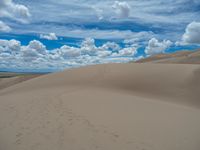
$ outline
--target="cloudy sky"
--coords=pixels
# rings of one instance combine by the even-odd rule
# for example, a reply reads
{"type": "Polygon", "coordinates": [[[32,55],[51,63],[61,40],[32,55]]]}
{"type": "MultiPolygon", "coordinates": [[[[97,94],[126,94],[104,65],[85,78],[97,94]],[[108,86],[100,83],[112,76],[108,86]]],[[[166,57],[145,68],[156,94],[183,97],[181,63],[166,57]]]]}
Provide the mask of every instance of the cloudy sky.
{"type": "Polygon", "coordinates": [[[0,70],[21,71],[58,71],[67,68],[76,67],[93,64],[106,63],[116,63],[132,61],[160,53],[169,53],[180,50],[186,49],[193,50],[200,47],[200,0],[127,0],[123,1],[107,0],[29,0],[0,0],[0,70]]]}

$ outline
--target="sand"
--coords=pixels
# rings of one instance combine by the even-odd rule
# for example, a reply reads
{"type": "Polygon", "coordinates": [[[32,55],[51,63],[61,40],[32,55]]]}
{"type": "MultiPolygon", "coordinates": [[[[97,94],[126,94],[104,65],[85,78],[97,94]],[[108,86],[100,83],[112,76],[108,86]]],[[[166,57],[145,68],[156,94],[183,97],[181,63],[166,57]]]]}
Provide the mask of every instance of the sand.
{"type": "Polygon", "coordinates": [[[200,49],[192,51],[190,49],[190,51],[188,50],[184,50],[172,53],[168,53],[152,55],[152,56],[142,59],[141,59],[136,62],[141,63],[150,63],[148,62],[155,63],[163,63],[180,64],[200,64],[200,49]]]}
{"type": "Polygon", "coordinates": [[[44,74],[25,74],[9,73],[0,73],[0,90],[5,89],[3,88],[7,88],[14,85],[30,79],[38,77],[44,74]]]}
{"type": "Polygon", "coordinates": [[[200,150],[200,65],[156,64],[129,64],[114,64],[98,65],[68,70],[63,72],[50,74],[29,80],[22,83],[11,86],[0,91],[0,150],[99,150],[200,150]]]}

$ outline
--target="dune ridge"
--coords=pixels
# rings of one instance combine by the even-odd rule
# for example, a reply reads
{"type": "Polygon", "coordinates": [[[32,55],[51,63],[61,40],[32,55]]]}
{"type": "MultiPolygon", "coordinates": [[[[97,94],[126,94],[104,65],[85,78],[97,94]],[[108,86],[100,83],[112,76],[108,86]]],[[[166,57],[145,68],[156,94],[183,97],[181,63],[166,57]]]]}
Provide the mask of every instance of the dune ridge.
{"type": "Polygon", "coordinates": [[[135,62],[138,63],[163,63],[180,64],[200,64],[200,51],[199,49],[197,50],[182,50],[177,52],[171,53],[156,54],[143,59],[141,59],[135,62]]]}
{"type": "Polygon", "coordinates": [[[7,150],[25,150],[29,149],[34,150],[56,150],[54,149],[63,150],[67,149],[74,150],[84,149],[119,150],[124,149],[129,150],[133,149],[144,150],[189,150],[199,150],[200,127],[200,103],[199,99],[200,95],[199,91],[200,87],[200,68],[198,65],[158,64],[133,64],[111,64],[97,65],[74,69],[67,70],[63,72],[55,73],[41,76],[7,88],[0,91],[0,149],[7,150]]]}

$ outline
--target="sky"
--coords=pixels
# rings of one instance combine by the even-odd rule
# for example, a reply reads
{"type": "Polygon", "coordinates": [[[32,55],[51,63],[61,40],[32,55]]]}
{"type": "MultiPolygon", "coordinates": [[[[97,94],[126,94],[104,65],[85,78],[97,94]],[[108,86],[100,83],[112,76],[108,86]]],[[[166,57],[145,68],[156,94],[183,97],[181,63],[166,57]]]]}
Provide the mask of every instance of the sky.
{"type": "Polygon", "coordinates": [[[0,0],[0,71],[35,72],[44,72],[59,71],[64,69],[94,64],[111,63],[124,63],[140,59],[161,53],[170,53],[181,50],[194,50],[200,47],[200,0],[125,0],[121,1],[109,0],[41,0],[0,0]]]}

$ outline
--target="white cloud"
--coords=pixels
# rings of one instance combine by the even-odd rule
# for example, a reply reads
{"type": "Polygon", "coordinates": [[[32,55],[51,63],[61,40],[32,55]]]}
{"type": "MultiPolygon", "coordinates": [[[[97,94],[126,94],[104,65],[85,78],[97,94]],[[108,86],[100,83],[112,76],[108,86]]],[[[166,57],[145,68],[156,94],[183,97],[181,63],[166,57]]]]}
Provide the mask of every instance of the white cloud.
{"type": "Polygon", "coordinates": [[[34,18],[40,21],[56,21],[56,22],[64,20],[69,20],[69,22],[73,22],[76,17],[78,19],[74,22],[85,20],[93,22],[96,17],[102,18],[109,20],[113,18],[114,14],[113,9],[124,16],[128,16],[130,17],[134,16],[133,20],[140,23],[146,22],[151,23],[170,23],[180,25],[181,23],[185,23],[190,22],[195,19],[195,18],[199,20],[199,16],[198,9],[199,0],[166,0],[168,1],[160,0],[117,0],[119,1],[113,0],[100,0],[96,1],[92,0],[64,0],[58,1],[48,0],[48,5],[44,5],[44,3],[38,3],[38,1],[31,0],[33,1],[26,1],[26,4],[32,6],[34,13],[35,17],[34,18]],[[95,8],[97,9],[91,9],[91,7],[95,8]],[[111,8],[112,5],[115,8],[111,8]],[[49,11],[50,8],[53,11],[49,11]],[[39,18],[36,16],[40,16],[39,18]]]}
{"type": "Polygon", "coordinates": [[[97,7],[93,6],[91,8],[95,11],[98,18],[100,20],[104,19],[103,12],[103,10],[97,7]]]}
{"type": "Polygon", "coordinates": [[[58,40],[58,39],[55,33],[51,33],[47,34],[40,34],[40,38],[42,39],[53,40],[58,40]]]}
{"type": "Polygon", "coordinates": [[[145,50],[145,53],[148,55],[150,55],[162,53],[173,44],[172,42],[168,40],[164,40],[160,42],[155,38],[151,38],[153,39],[149,40],[148,45],[145,50]]]}
{"type": "Polygon", "coordinates": [[[3,22],[1,20],[0,23],[0,32],[10,32],[11,30],[11,28],[3,22]]]}
{"type": "Polygon", "coordinates": [[[101,48],[106,50],[117,51],[120,49],[120,46],[114,42],[108,42],[104,44],[103,44],[101,48]]]}
{"type": "Polygon", "coordinates": [[[65,45],[59,48],[51,50],[47,50],[45,45],[39,41],[36,40],[30,41],[28,45],[24,46],[19,41],[15,40],[0,40],[0,68],[6,67],[10,69],[23,69],[38,70],[36,69],[45,70],[43,69],[52,70],[57,70],[64,69],[70,67],[74,67],[86,65],[91,64],[95,64],[113,62],[126,62],[134,59],[134,54],[136,54],[136,47],[122,48],[117,44],[112,42],[108,42],[100,46],[95,46],[95,40],[91,38],[88,38],[84,40],[79,48],[69,46],[65,45]]]}
{"type": "Polygon", "coordinates": [[[47,53],[46,50],[46,46],[41,43],[40,41],[34,40],[32,42],[31,40],[27,48],[30,49],[32,49],[36,51],[41,54],[46,54],[47,53]]]}
{"type": "Polygon", "coordinates": [[[23,28],[23,30],[17,30],[17,33],[21,34],[25,34],[31,30],[31,33],[41,33],[49,34],[49,30],[52,32],[57,33],[55,34],[61,36],[66,37],[81,38],[85,38],[90,37],[92,38],[97,39],[134,39],[138,41],[149,39],[151,38],[149,37],[153,37],[154,33],[150,31],[146,31],[136,32],[129,30],[108,29],[97,29],[99,28],[92,29],[88,29],[74,28],[63,26],[52,26],[48,24],[44,24],[46,25],[36,26],[30,26],[30,28],[23,28]]]}
{"type": "Polygon", "coordinates": [[[119,16],[119,17],[126,18],[130,16],[130,5],[126,2],[125,1],[123,2],[115,1],[113,5],[112,6],[112,7],[116,12],[119,16]]]}
{"type": "Polygon", "coordinates": [[[0,0],[0,17],[5,17],[13,19],[21,22],[26,23],[27,20],[25,20],[29,17],[30,17],[29,9],[26,6],[14,3],[12,0],[0,0]]]}
{"type": "Polygon", "coordinates": [[[44,57],[48,57],[48,53],[46,49],[46,46],[41,43],[40,41],[34,40],[32,42],[31,40],[27,46],[21,46],[20,50],[17,54],[17,56],[21,59],[18,59],[22,61],[21,62],[32,63],[38,59],[43,59],[44,57]]]}
{"type": "Polygon", "coordinates": [[[2,51],[10,51],[11,53],[20,51],[21,47],[21,43],[19,41],[15,40],[8,40],[10,41],[6,40],[0,40],[0,46],[2,49],[2,51]]]}
{"type": "Polygon", "coordinates": [[[126,47],[128,48],[124,48],[120,50],[116,53],[113,53],[112,56],[117,57],[115,56],[120,57],[125,56],[123,57],[132,56],[133,57],[137,52],[137,48],[135,47],[126,47]]]}
{"type": "Polygon", "coordinates": [[[97,46],[96,48],[94,39],[91,38],[87,38],[82,42],[81,47],[81,53],[84,54],[95,55],[97,51],[97,46]]]}
{"type": "Polygon", "coordinates": [[[8,44],[8,48],[14,52],[16,52],[20,51],[21,43],[19,41],[15,40],[10,40],[10,42],[8,44]]]}
{"type": "Polygon", "coordinates": [[[105,51],[99,51],[98,50],[97,55],[102,58],[110,56],[112,53],[113,52],[109,51],[103,50],[105,51]]]}
{"type": "Polygon", "coordinates": [[[137,48],[133,47],[127,47],[129,48],[125,48],[119,51],[119,55],[122,56],[132,56],[136,54],[137,52],[137,48]]]}
{"type": "Polygon", "coordinates": [[[81,55],[81,53],[79,49],[77,48],[72,47],[65,45],[63,46],[59,49],[57,49],[57,54],[65,59],[71,58],[75,58],[81,55]]]}
{"type": "MultiPolygon", "coordinates": [[[[96,29],[101,29],[105,31],[98,31],[98,37],[101,33],[101,38],[103,38],[103,34],[106,34],[105,39],[108,37],[115,37],[116,33],[110,34],[105,33],[109,29],[111,33],[115,30],[120,30],[121,28],[114,23],[125,23],[125,21],[132,22],[134,27],[136,25],[135,29],[127,25],[123,25],[123,30],[129,31],[129,30],[151,30],[156,32],[159,34],[159,38],[162,39],[171,37],[171,40],[177,40],[181,35],[184,29],[184,25],[189,23],[194,20],[200,21],[198,8],[199,0],[175,0],[177,1],[169,0],[166,1],[162,0],[118,0],[116,3],[115,0],[100,0],[96,1],[92,0],[64,0],[58,1],[48,0],[48,4],[46,5],[43,3],[38,3],[38,1],[31,0],[27,1],[24,0],[20,2],[23,3],[30,7],[32,16],[31,21],[33,24],[24,28],[16,24],[12,24],[13,29],[15,25],[19,32],[24,32],[28,33],[32,32],[39,33],[45,33],[54,32],[58,35],[68,35],[68,33],[74,37],[79,37],[80,32],[80,38],[87,37],[87,32],[90,34],[89,37],[96,38],[95,31],[88,30],[88,26],[95,30],[96,29]],[[104,21],[107,25],[109,24],[111,26],[104,26],[104,21]],[[116,17],[116,11],[118,16],[120,17],[116,17]],[[138,24],[142,26],[138,28],[138,24]],[[75,27],[78,23],[78,28],[75,27]],[[69,29],[71,26],[73,29],[69,29]],[[114,6],[114,8],[110,7],[114,6]],[[83,26],[86,25],[87,27],[83,26]],[[79,31],[84,30],[86,31],[79,31]]],[[[120,34],[116,37],[120,38],[120,34]]]]}
{"type": "Polygon", "coordinates": [[[189,24],[186,28],[185,32],[182,37],[182,41],[179,43],[184,44],[200,44],[200,22],[193,22],[189,24]]]}

